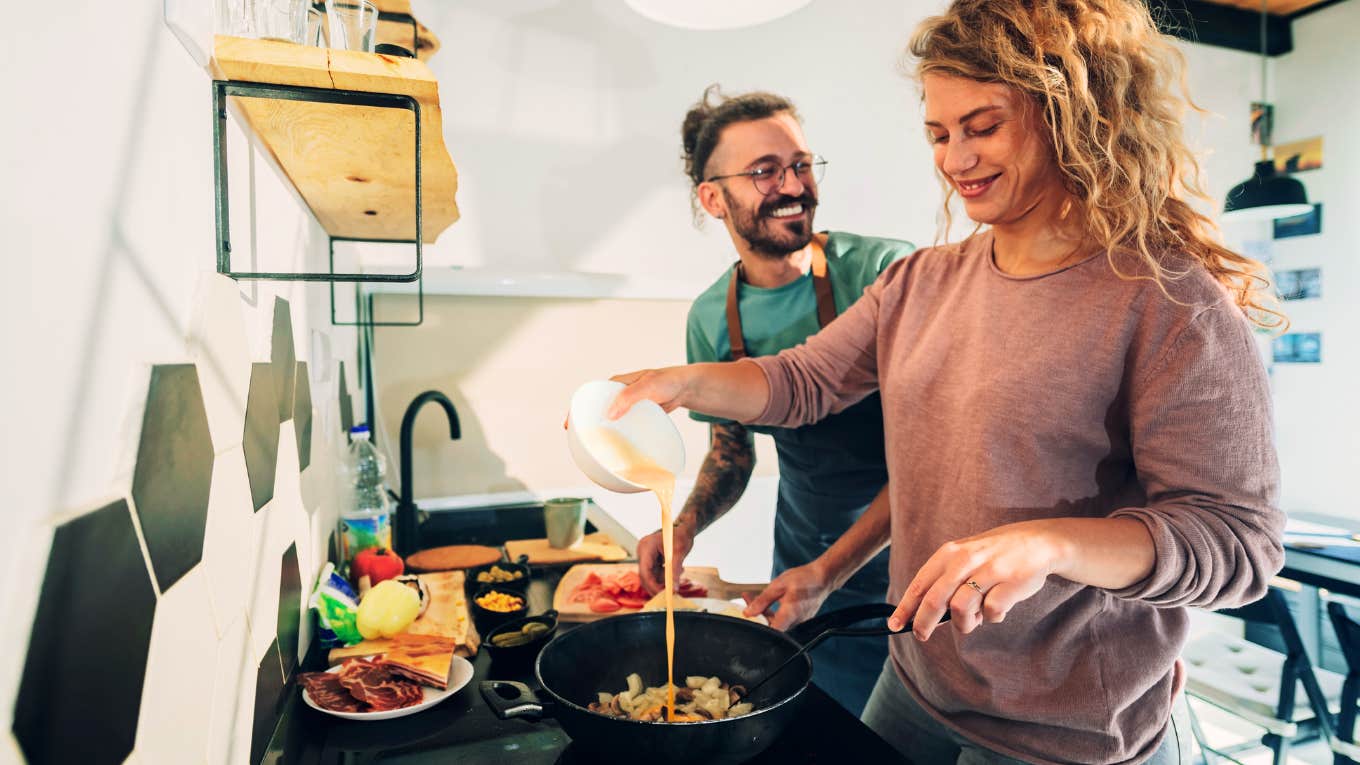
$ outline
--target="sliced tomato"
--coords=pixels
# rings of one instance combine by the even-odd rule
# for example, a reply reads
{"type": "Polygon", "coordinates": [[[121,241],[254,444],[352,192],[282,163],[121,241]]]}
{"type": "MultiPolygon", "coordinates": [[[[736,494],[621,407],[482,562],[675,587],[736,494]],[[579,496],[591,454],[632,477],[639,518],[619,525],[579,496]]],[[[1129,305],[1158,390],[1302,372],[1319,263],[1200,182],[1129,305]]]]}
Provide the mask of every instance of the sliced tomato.
{"type": "Polygon", "coordinates": [[[581,588],[599,585],[603,582],[596,572],[590,572],[580,585],[577,588],[581,588]]]}
{"type": "Polygon", "coordinates": [[[682,579],[677,588],[680,595],[687,597],[703,597],[707,595],[707,588],[697,584],[687,579],[682,579]]]}
{"type": "Polygon", "coordinates": [[[600,613],[609,613],[617,611],[622,607],[617,600],[607,597],[601,597],[591,602],[590,608],[593,612],[600,613]]]}
{"type": "Polygon", "coordinates": [[[640,609],[645,606],[648,600],[646,597],[641,597],[629,594],[620,595],[615,599],[622,607],[634,609],[640,609]]]}

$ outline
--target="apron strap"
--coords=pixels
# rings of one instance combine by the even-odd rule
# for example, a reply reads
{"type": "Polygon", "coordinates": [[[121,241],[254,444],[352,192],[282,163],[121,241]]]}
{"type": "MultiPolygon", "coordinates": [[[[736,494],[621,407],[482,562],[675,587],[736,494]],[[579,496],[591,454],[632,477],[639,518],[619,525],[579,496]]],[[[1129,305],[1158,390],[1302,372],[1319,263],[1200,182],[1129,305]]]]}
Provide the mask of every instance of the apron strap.
{"type": "MultiPolygon", "coordinates": [[[[814,235],[811,241],[812,249],[811,267],[819,327],[824,328],[836,318],[837,312],[831,282],[828,275],[827,262],[822,242],[823,235],[814,235]]],[[[739,260],[733,267],[727,294],[726,312],[729,342],[733,361],[746,358],[747,354],[743,338],[738,298],[739,283],[744,280],[744,268],[739,260]]]]}

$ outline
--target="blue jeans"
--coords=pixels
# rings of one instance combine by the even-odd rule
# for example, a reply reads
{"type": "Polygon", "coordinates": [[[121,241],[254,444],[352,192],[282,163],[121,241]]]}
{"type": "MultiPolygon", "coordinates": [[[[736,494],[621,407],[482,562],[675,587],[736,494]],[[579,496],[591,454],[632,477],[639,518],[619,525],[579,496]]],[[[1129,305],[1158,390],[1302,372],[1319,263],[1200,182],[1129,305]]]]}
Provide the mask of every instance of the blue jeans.
{"type": "MultiPolygon", "coordinates": [[[[908,692],[890,662],[885,663],[862,716],[862,721],[882,738],[914,762],[933,765],[1027,765],[1022,761],[984,748],[943,725],[923,709],[908,692]]],[[[1194,761],[1186,702],[1182,693],[1173,706],[1169,729],[1161,745],[1144,765],[1188,765],[1194,761]]]]}

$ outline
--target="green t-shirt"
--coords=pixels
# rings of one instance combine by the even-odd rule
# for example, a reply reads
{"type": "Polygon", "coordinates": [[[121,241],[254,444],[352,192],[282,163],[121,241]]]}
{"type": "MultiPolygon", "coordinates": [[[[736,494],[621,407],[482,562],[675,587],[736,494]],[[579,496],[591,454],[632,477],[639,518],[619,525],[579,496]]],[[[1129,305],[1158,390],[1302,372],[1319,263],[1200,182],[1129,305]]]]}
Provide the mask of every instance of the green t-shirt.
{"type": "MultiPolygon", "coordinates": [[[[744,283],[739,285],[738,302],[747,354],[751,356],[771,355],[800,344],[819,330],[814,288],[810,272],[790,283],[776,288],[757,288],[744,283]]],[[[838,315],[845,312],[889,264],[913,252],[915,246],[905,241],[861,236],[840,232],[829,232],[825,250],[828,271],[838,315]]],[[[687,358],[689,363],[731,361],[731,352],[726,316],[726,301],[732,271],[728,269],[692,303],[687,319],[687,358]]],[[[690,417],[705,422],[731,422],[691,411],[690,417]]]]}

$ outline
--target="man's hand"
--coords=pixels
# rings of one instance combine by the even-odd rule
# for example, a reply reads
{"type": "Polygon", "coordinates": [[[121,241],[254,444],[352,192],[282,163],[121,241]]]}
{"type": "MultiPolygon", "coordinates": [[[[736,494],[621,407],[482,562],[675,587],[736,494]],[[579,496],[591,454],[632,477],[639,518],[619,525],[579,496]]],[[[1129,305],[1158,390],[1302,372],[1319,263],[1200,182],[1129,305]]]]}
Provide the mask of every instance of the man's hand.
{"type": "Polygon", "coordinates": [[[817,614],[831,590],[826,573],[817,560],[806,565],[788,569],[777,577],[753,600],[748,605],[744,612],[747,617],[763,613],[769,618],[771,627],[781,630],[787,630],[817,614]],[[771,614],[769,610],[776,603],[780,604],[778,610],[771,614]]]}
{"type": "MultiPolygon", "coordinates": [[[[637,545],[637,556],[639,563],[639,574],[643,587],[652,595],[664,590],[664,562],[662,532],[658,530],[640,539],[637,545]]],[[[678,583],[683,572],[683,561],[693,547],[694,538],[685,525],[678,525],[674,527],[673,552],[673,583],[678,583]]]]}

